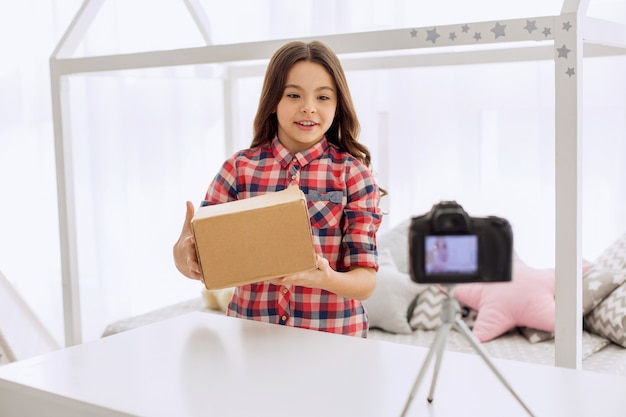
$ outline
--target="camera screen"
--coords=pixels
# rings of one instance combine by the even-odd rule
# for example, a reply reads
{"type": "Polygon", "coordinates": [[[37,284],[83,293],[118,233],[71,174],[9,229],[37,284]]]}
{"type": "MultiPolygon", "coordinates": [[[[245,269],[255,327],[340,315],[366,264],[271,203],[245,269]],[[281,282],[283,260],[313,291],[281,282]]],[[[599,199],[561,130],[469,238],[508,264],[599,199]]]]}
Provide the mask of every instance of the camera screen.
{"type": "Polygon", "coordinates": [[[437,235],[437,236],[425,236],[425,272],[427,275],[450,274],[476,274],[478,271],[478,239],[476,235],[437,235]]]}

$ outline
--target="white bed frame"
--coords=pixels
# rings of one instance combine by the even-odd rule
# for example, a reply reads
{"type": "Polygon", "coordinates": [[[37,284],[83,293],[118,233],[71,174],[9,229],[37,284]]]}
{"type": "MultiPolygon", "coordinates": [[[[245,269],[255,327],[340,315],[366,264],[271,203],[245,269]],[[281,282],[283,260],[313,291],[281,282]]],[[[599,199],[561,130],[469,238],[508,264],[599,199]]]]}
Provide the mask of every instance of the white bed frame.
{"type": "MultiPolygon", "coordinates": [[[[340,55],[346,70],[455,65],[540,60],[553,60],[555,80],[556,214],[556,366],[581,369],[582,306],[581,247],[581,179],[583,44],[585,57],[626,55],[626,25],[585,17],[589,0],[564,0],[560,14],[556,16],[525,17],[518,19],[482,22],[323,36],[314,38],[327,43],[340,55]],[[375,53],[367,58],[353,56],[363,52],[375,53]],[[393,56],[376,53],[394,51],[393,56]]],[[[267,58],[288,39],[224,45],[211,45],[209,19],[197,0],[183,0],[208,46],[173,50],[90,57],[73,57],[74,52],[105,0],[85,0],[50,58],[50,66],[57,175],[65,334],[66,346],[81,343],[81,314],[80,310],[76,226],[69,114],[68,76],[84,73],[197,64],[245,62],[267,58]]],[[[247,67],[231,69],[231,76],[263,72],[264,66],[252,63],[247,67]]],[[[226,150],[234,152],[230,112],[226,112],[226,150]]],[[[228,107],[231,85],[228,78],[223,81],[228,107]]]]}
{"type": "Polygon", "coordinates": [[[0,364],[28,358],[43,354],[60,348],[59,344],[54,338],[45,325],[13,286],[7,277],[0,270],[0,364]]]}

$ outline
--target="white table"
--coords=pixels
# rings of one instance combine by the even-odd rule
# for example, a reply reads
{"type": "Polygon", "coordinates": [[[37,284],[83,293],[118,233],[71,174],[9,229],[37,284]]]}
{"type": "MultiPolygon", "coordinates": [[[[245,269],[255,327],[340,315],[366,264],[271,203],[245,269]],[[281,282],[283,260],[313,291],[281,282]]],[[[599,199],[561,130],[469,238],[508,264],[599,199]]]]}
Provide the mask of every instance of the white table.
{"type": "MultiPolygon", "coordinates": [[[[38,357],[0,367],[0,416],[88,417],[93,416],[161,416],[165,417],[206,416],[253,416],[328,417],[337,416],[380,417],[399,416],[427,351],[422,348],[265,324],[204,313],[193,313],[38,357]]],[[[494,360],[499,369],[537,416],[626,416],[626,378],[502,360],[494,360]]],[[[528,416],[477,355],[445,352],[433,404],[425,401],[431,378],[427,375],[409,410],[409,416],[528,416]]]]}

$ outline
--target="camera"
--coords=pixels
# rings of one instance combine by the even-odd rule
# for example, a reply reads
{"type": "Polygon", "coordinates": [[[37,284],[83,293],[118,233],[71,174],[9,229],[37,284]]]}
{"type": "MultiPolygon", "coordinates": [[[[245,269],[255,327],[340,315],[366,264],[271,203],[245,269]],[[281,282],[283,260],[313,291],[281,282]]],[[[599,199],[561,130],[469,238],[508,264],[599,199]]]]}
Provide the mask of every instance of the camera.
{"type": "Polygon", "coordinates": [[[501,282],[512,281],[513,234],[510,223],[505,219],[496,216],[480,217],[472,217],[455,201],[443,201],[434,205],[428,213],[412,218],[409,229],[409,253],[410,275],[414,282],[423,283],[456,284],[474,282],[501,282]]]}

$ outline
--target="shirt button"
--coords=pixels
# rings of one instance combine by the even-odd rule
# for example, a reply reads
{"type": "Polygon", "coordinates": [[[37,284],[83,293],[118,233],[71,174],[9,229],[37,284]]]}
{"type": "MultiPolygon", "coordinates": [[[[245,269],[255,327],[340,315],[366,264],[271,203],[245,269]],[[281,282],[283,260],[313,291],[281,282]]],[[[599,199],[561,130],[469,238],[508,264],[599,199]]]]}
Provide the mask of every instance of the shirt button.
{"type": "Polygon", "coordinates": [[[285,322],[287,321],[287,318],[284,314],[281,318],[282,321],[285,322]]]}
{"type": "Polygon", "coordinates": [[[282,290],[283,294],[285,294],[289,291],[288,290],[287,288],[283,288],[282,290]]]}
{"type": "Polygon", "coordinates": [[[294,180],[296,180],[297,176],[296,175],[292,175],[291,179],[294,180]]]}

